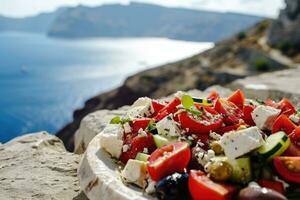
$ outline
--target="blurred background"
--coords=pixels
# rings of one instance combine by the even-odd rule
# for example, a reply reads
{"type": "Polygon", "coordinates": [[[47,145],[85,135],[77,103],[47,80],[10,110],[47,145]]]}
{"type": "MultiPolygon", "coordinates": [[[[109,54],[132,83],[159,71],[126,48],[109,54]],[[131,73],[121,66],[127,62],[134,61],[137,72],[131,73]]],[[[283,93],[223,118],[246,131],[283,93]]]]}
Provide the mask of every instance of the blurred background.
{"type": "MultiPolygon", "coordinates": [[[[268,55],[268,51],[257,46],[258,38],[267,38],[266,45],[288,52],[285,56],[298,63],[297,47],[288,41],[279,42],[280,34],[282,23],[278,17],[280,10],[286,7],[284,0],[152,0],[129,1],[125,0],[53,0],[49,1],[27,0],[1,0],[0,9],[0,142],[5,142],[14,137],[26,133],[42,130],[62,134],[67,131],[74,131],[78,127],[78,121],[89,112],[102,108],[114,108],[129,103],[138,96],[145,95],[155,97],[169,94],[178,89],[203,88],[216,83],[224,83],[233,79],[267,71],[283,69],[288,63],[268,55]],[[184,75],[186,71],[197,69],[199,81],[190,83],[182,78],[180,86],[159,91],[155,89],[184,75]],[[217,81],[209,82],[210,79],[201,79],[198,70],[209,66],[212,71],[226,72],[217,81]],[[172,67],[173,71],[178,68],[177,73],[167,76],[168,72],[155,68],[151,76],[140,71],[156,67],[164,64],[163,70],[172,67]],[[129,92],[120,94],[120,87],[124,92],[124,85],[129,82],[131,88],[136,88],[135,93],[129,92]],[[86,110],[79,112],[72,113],[77,109],[82,107],[86,110]],[[132,77],[139,77],[138,81],[131,81],[132,77]],[[73,120],[76,124],[64,126],[73,120]],[[142,85],[138,84],[142,81],[147,81],[142,85]],[[105,97],[99,94],[105,92],[105,97]],[[254,66],[254,70],[248,66],[254,66]],[[129,75],[131,79],[126,79],[129,75]]],[[[290,10],[285,20],[299,19],[300,2],[297,0],[289,2],[290,10]]],[[[283,10],[281,16],[286,17],[283,10]]]]}

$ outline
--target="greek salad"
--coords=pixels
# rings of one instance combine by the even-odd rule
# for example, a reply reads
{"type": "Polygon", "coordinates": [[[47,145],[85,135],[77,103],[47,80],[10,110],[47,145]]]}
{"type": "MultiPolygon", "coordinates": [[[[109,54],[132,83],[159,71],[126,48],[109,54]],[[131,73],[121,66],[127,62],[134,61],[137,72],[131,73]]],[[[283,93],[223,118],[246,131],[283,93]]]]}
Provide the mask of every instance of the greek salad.
{"type": "Polygon", "coordinates": [[[144,97],[137,100],[130,107],[124,116],[115,116],[110,123],[100,134],[100,146],[114,158],[118,160],[121,166],[120,177],[125,184],[133,184],[140,188],[146,193],[162,199],[227,200],[235,199],[240,200],[256,199],[261,200],[273,200],[300,199],[300,113],[286,97],[277,103],[271,99],[263,100],[257,100],[246,99],[242,91],[238,90],[227,98],[222,98],[215,90],[205,98],[195,97],[183,92],[177,92],[172,99],[168,101],[151,99],[144,97]]]}

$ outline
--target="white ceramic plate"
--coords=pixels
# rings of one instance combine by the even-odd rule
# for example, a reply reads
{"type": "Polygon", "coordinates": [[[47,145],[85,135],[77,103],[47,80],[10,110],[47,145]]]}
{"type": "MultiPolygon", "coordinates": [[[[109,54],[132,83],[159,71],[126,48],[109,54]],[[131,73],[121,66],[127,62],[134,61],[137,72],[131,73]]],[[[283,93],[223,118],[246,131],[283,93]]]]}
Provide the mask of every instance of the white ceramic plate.
{"type": "Polygon", "coordinates": [[[90,200],[149,200],[149,199],[153,200],[156,199],[148,195],[144,194],[142,190],[136,187],[130,185],[126,185],[121,181],[120,176],[120,172],[119,167],[116,163],[107,152],[100,148],[99,134],[95,136],[88,146],[79,167],[78,171],[78,175],[81,188],[90,200]]]}

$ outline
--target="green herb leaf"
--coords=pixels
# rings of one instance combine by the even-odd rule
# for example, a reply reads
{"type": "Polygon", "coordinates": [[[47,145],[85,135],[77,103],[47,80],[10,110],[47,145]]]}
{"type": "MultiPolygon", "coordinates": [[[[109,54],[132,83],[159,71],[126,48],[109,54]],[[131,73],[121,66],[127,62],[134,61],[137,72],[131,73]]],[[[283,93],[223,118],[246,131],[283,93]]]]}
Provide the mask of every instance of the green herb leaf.
{"type": "Polygon", "coordinates": [[[110,124],[117,124],[121,123],[121,119],[120,116],[115,116],[115,117],[111,119],[110,124]]]}
{"type": "Polygon", "coordinates": [[[124,124],[131,121],[131,119],[129,118],[123,118],[123,119],[119,116],[115,116],[115,117],[111,119],[110,124],[124,124]]]}
{"type": "Polygon", "coordinates": [[[185,109],[189,109],[194,105],[194,101],[192,97],[188,95],[183,95],[181,99],[181,102],[183,106],[185,109]]]}

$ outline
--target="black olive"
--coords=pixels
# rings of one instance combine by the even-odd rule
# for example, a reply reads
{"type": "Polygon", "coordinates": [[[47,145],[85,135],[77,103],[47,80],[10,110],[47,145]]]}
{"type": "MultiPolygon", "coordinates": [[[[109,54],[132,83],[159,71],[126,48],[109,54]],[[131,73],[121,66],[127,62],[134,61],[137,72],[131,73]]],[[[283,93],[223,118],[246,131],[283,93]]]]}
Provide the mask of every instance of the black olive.
{"type": "Polygon", "coordinates": [[[158,182],[155,187],[156,193],[157,198],[161,200],[187,200],[191,199],[190,196],[188,188],[188,173],[178,174],[180,173],[175,173],[171,175],[166,177],[158,182]]]}

